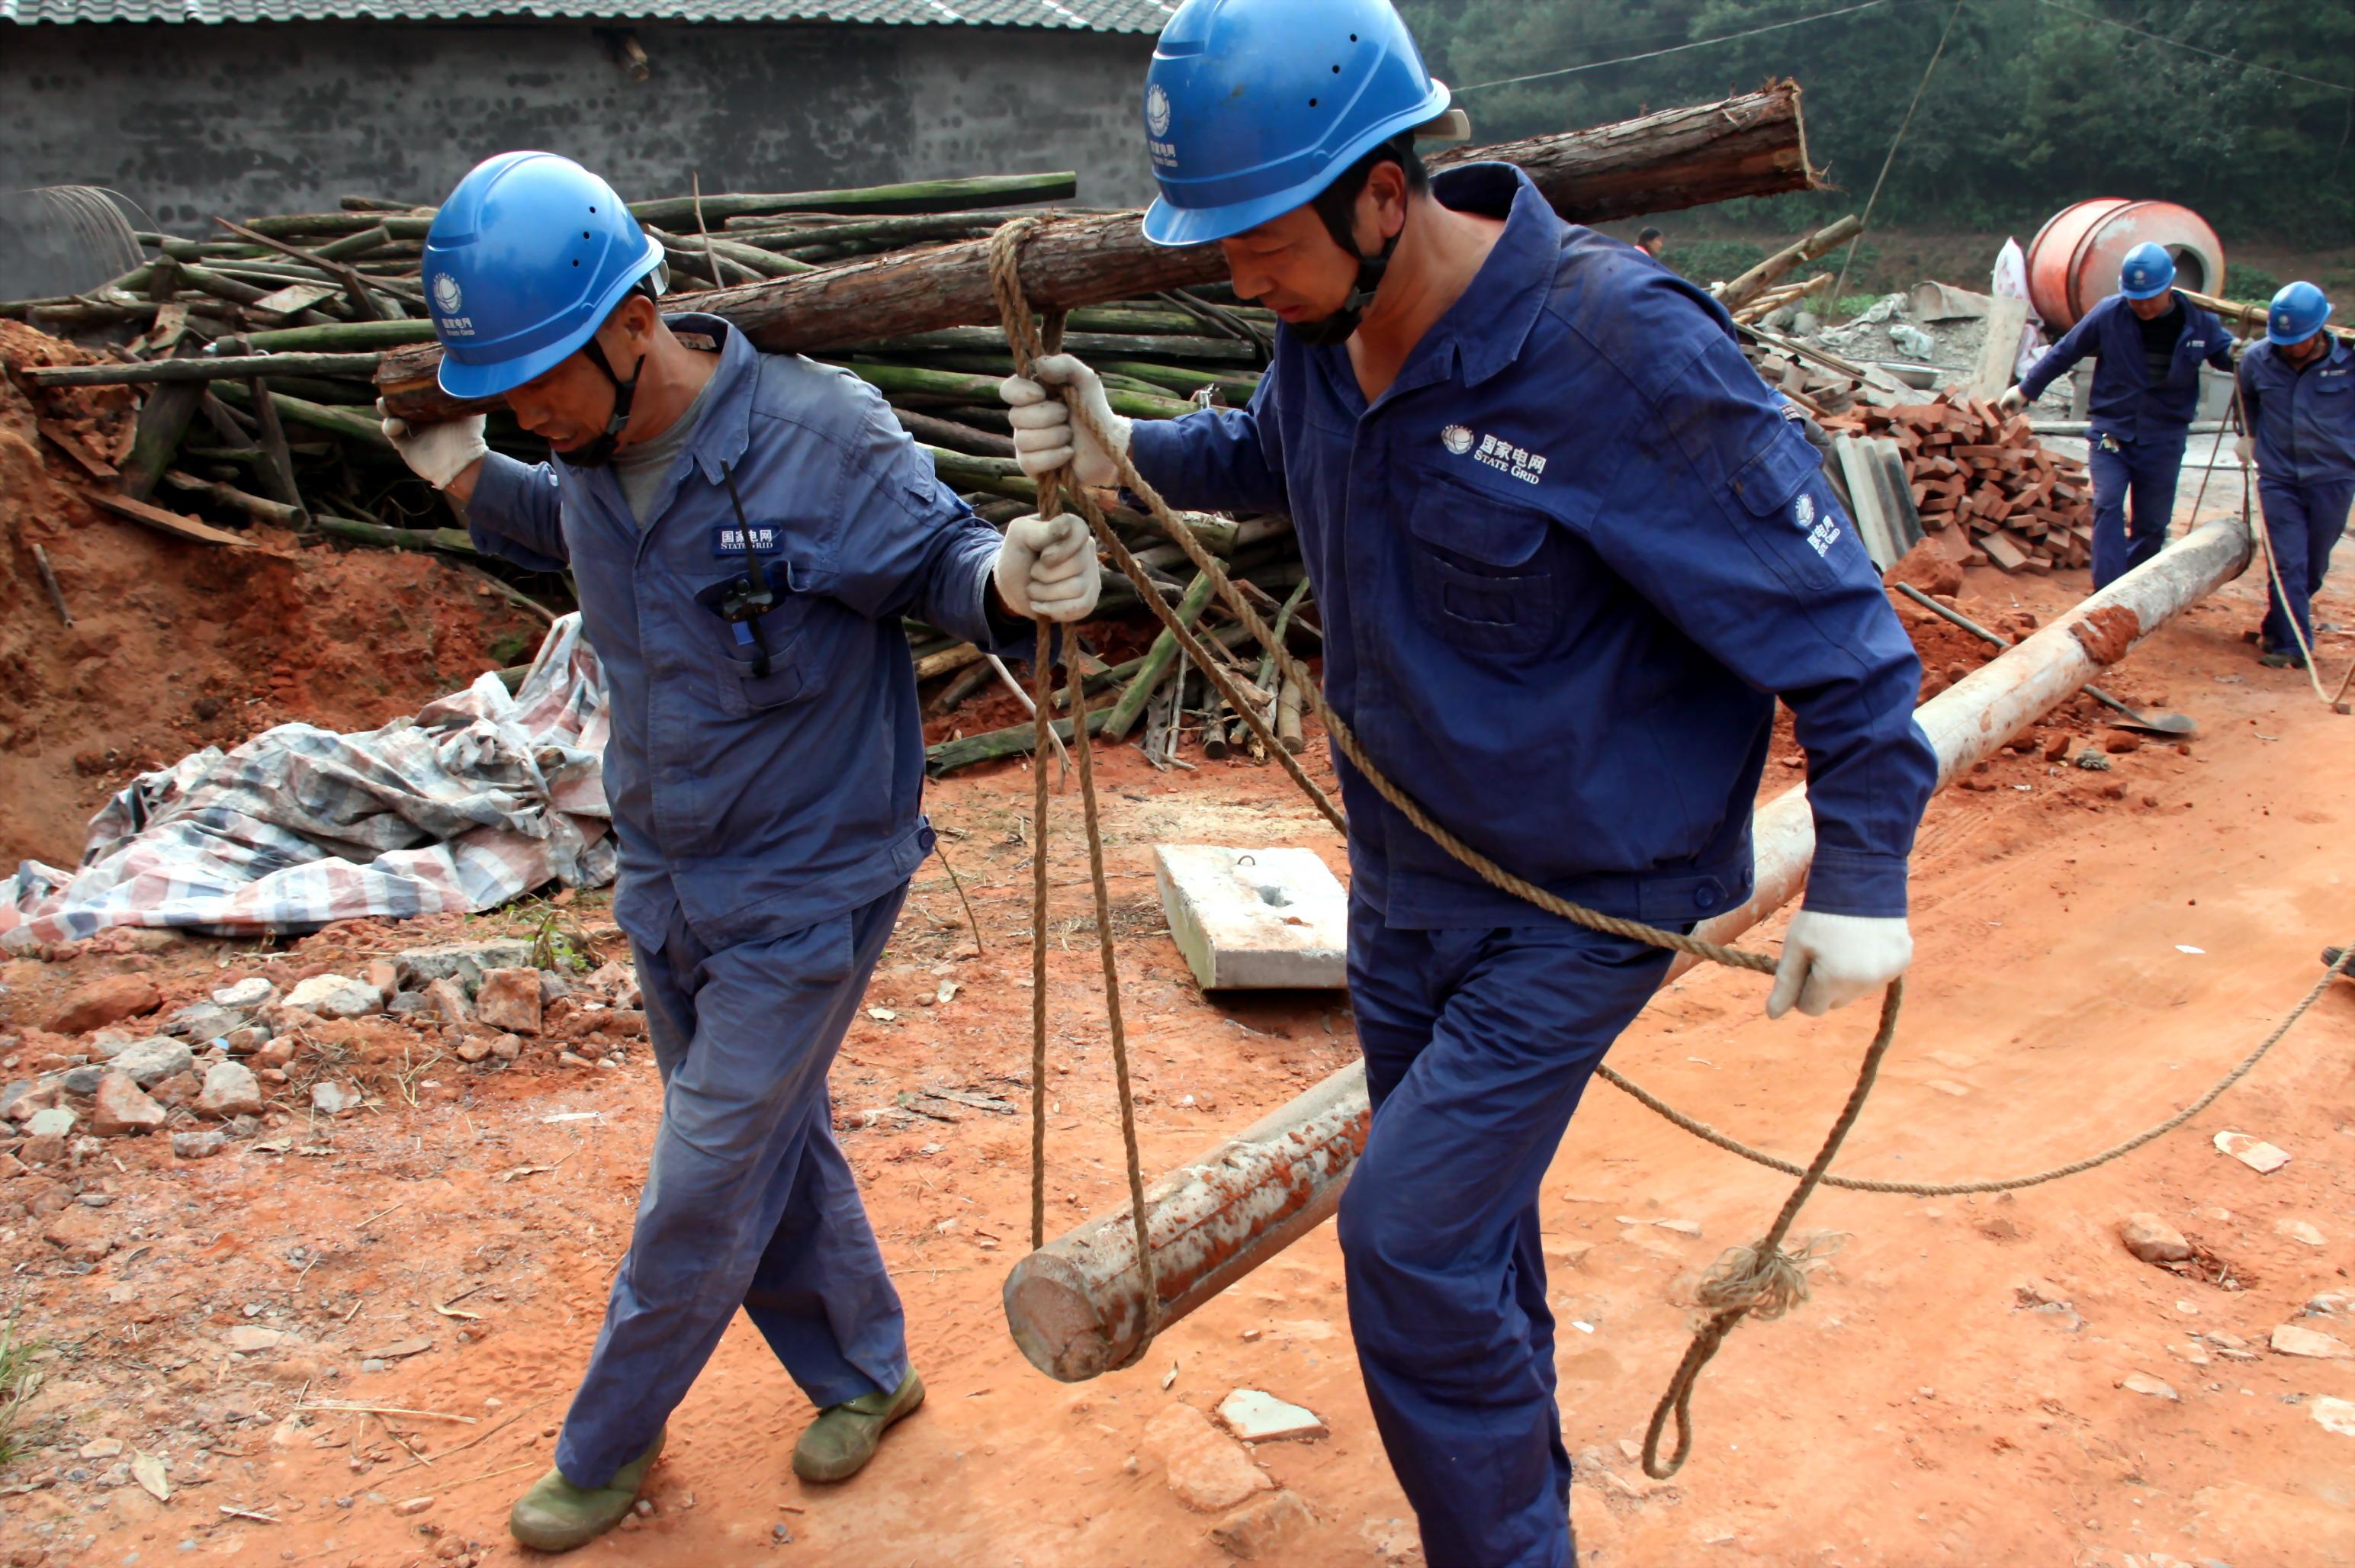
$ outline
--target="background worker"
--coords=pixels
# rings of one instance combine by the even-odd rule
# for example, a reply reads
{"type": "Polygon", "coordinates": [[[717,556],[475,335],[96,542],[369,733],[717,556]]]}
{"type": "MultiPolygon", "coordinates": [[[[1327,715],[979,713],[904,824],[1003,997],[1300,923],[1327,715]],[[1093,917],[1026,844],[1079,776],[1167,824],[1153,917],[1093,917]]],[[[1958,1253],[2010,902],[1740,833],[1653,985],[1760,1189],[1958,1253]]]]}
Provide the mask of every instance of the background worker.
{"type": "Polygon", "coordinates": [[[2312,647],[2311,596],[2319,591],[2355,498],[2355,349],[2323,329],[2332,309],[2322,290],[2311,282],[2295,282],[2277,292],[2268,308],[2265,337],[2243,354],[2237,374],[2247,431],[2237,445],[2241,463],[2255,463],[2263,517],[2281,586],[2268,584],[2269,608],[2261,628],[2261,662],[2271,667],[2303,667],[2300,641],[2312,647]]]}
{"type": "MultiPolygon", "coordinates": [[[[1290,513],[1324,617],[1325,692],[1385,771],[1443,823],[1497,861],[1572,900],[1684,930],[1752,892],[1751,811],[1780,692],[1796,712],[1820,848],[1767,1010],[1820,1012],[1877,990],[1908,965],[1907,855],[1935,767],[1913,715],[1919,664],[1806,440],[1742,355],[1725,312],[1692,286],[1593,230],[1563,223],[1518,169],[1478,163],[1426,180],[1412,137],[1449,107],[1387,0],[1187,0],[1163,31],[1144,101],[1159,198],[1144,225],[1157,244],[1221,243],[1237,293],[1279,315],[1276,357],[1248,407],[1131,424],[1112,415],[1095,374],[1069,356],[1040,364],[1041,377],[1071,387],[1146,480],[1182,506],[1290,513]]],[[[1351,1325],[1374,1414],[1434,1566],[1556,1565],[1573,1560],[1539,1218],[1539,1186],[1594,1066],[1660,982],[1669,953],[1550,917],[1454,861],[1337,757],[1350,822],[1350,989],[1375,1115],[1339,1215],[1351,1325]]],[[[1113,483],[1115,463],[1037,381],[1007,381],[1019,460],[1035,475],[1071,461],[1082,483],[1113,483]]]]}
{"type": "Polygon", "coordinates": [[[2129,251],[2121,265],[2120,292],[2098,303],[1998,401],[2004,413],[2019,412],[2089,353],[2097,357],[2090,391],[2089,467],[2094,485],[2093,583],[2096,591],[2156,556],[2165,544],[2189,432],[2199,401],[2199,367],[2203,361],[2221,370],[2231,370],[2232,340],[2216,316],[2173,290],[2174,261],[2159,245],[2145,241],[2129,251]]]}
{"type": "Polygon", "coordinates": [[[874,390],[843,372],[791,356],[764,356],[719,317],[658,313],[660,248],[597,176],[548,153],[511,153],[476,166],[439,209],[423,256],[446,392],[462,399],[500,398],[553,452],[538,465],[486,452],[484,418],[386,432],[412,468],[464,506],[475,545],[536,570],[572,570],[586,632],[604,665],[613,729],[602,773],[622,852],[614,917],[631,940],[665,1103],[630,1247],[549,1473],[514,1506],[510,1528],[527,1546],[567,1550],[619,1523],[662,1445],[666,1423],[740,1306],[821,1413],[795,1445],[793,1467],[807,1480],[840,1480],[867,1463],[887,1426],[922,1403],[898,1299],[832,1126],[826,1076],[932,834],[919,808],[923,753],[905,613],[988,648],[1028,654],[1033,613],[1069,622],[1094,605],[1097,561],[1079,519],[1017,519],[1003,540],[942,485],[874,390]]]}
{"type": "Polygon", "coordinates": [[[1662,257],[1665,248],[1665,238],[1659,228],[1647,226],[1640,231],[1636,241],[1636,248],[1657,260],[1662,257]]]}

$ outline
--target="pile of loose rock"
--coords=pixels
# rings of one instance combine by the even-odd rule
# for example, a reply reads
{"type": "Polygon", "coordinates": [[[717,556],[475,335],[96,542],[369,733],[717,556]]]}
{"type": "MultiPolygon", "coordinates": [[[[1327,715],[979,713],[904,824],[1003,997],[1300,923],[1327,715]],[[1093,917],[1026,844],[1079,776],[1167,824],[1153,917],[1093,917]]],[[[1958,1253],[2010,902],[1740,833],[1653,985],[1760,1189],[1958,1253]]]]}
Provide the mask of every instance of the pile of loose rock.
{"type": "Polygon", "coordinates": [[[6,1063],[10,1079],[0,1086],[0,1177],[92,1158],[107,1138],[165,1132],[177,1158],[201,1159],[293,1114],[346,1116],[371,1103],[369,1061],[394,1041],[404,1047],[405,1081],[447,1091],[429,1072],[451,1061],[482,1072],[500,1072],[534,1055],[565,1067],[620,1069],[645,1031],[634,977],[627,965],[609,963],[586,976],[537,967],[531,941],[502,939],[426,946],[368,961],[355,973],[313,972],[284,986],[267,973],[249,973],[167,1014],[157,985],[144,974],[110,975],[78,988],[6,1063]]]}

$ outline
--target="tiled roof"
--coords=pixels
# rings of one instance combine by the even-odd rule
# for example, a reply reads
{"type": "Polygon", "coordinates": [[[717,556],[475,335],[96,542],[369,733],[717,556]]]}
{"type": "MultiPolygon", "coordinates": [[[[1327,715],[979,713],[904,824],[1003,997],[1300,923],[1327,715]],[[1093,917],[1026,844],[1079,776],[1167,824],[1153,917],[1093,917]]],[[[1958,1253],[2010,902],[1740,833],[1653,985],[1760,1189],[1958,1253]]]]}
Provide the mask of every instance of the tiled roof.
{"type": "Polygon", "coordinates": [[[87,22],[256,23],[314,20],[441,21],[517,18],[746,23],[794,22],[900,26],[981,26],[1040,27],[1156,35],[1177,8],[1159,0],[636,0],[623,10],[585,0],[0,0],[0,21],[22,24],[87,22]]]}

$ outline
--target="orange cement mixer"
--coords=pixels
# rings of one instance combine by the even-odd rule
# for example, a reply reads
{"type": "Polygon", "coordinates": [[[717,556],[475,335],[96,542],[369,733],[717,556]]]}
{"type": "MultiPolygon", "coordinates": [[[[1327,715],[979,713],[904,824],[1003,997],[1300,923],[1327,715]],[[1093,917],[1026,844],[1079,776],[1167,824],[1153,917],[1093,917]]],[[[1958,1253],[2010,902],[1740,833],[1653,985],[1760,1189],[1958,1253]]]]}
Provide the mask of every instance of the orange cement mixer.
{"type": "Polygon", "coordinates": [[[2050,332],[2056,336],[2073,326],[2100,300],[2117,292],[2120,266],[2127,251],[2144,240],[2158,243],[2176,261],[2176,286],[2212,295],[2222,293],[2225,260],[2220,239],[2207,222],[2189,208],[2170,202],[2107,197],[2081,201],[2059,212],[2042,226],[2026,251],[2030,301],[2050,332]]]}

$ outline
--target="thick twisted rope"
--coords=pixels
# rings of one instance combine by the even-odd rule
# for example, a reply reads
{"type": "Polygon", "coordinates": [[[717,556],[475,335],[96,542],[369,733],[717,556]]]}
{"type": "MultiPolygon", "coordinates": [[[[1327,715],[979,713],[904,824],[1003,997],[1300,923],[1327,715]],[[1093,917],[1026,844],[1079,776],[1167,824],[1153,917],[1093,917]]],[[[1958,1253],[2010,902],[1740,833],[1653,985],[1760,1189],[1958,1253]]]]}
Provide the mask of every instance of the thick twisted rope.
{"type": "MultiPolygon", "coordinates": [[[[1074,754],[1082,796],[1108,1023],[1146,1321],[1127,1365],[1141,1358],[1157,1332],[1160,1308],[1157,1266],[1152,1253],[1103,853],[1098,797],[1095,792],[1084,671],[1076,658],[1067,660],[1074,754]]],[[[1044,762],[1051,731],[1051,652],[1056,627],[1047,617],[1034,618],[1034,871],[1032,935],[1033,1006],[1032,1246],[1044,1246],[1045,1169],[1047,916],[1049,895],[1047,848],[1048,792],[1044,762]]],[[[1021,319],[1027,331],[1018,348],[1018,363],[1027,367],[1060,341],[1063,317],[1052,316],[1042,333],[1024,310],[1021,319]]],[[[1063,474],[1039,483],[1040,514],[1055,516],[1063,474]]],[[[1005,282],[993,252],[993,284],[1002,291],[1012,279],[1011,252],[1004,269],[1005,282]]]]}
{"type": "MultiPolygon", "coordinates": [[[[1774,959],[1597,912],[1559,897],[1506,870],[1448,831],[1376,767],[1315,681],[1241,594],[1214,557],[1123,454],[1119,475],[1293,683],[1296,683],[1350,763],[1417,827],[1492,884],[1582,926],[1761,973],[1773,974],[1774,959]]],[[[1655,1413],[1644,1452],[1646,1473],[1662,1479],[1676,1474],[1691,1449],[1689,1395],[1700,1372],[1735,1324],[1755,1308],[1778,1315],[1796,1298],[1793,1280],[1803,1280],[1807,1258],[1781,1247],[1790,1223],[1817,1185],[1858,1115],[1895,1031],[1902,984],[1891,984],[1884,997],[1881,1024],[1847,1105],[1766,1236],[1748,1249],[1736,1249],[1711,1290],[1712,1316],[1699,1332],[1655,1413]],[[1677,1454],[1663,1468],[1657,1455],[1661,1428],[1673,1412],[1680,1431],[1677,1454]]],[[[1095,536],[1232,707],[1346,834],[1339,814],[1270,732],[1252,704],[1241,700],[1127,551],[1093,500],[1067,468],[1039,488],[1043,512],[1064,488],[1095,536]]],[[[1118,1000],[1089,764],[1080,675],[1072,675],[1074,733],[1089,822],[1116,1061],[1122,1064],[1124,1128],[1130,1150],[1133,1213],[1149,1315],[1159,1311],[1120,1041],[1118,1000]]],[[[1020,244],[1040,220],[1024,218],[1004,226],[992,237],[992,284],[1018,371],[1029,377],[1047,347],[1022,290],[1018,271],[1020,244]]],[[[1108,453],[1116,449],[1072,389],[1061,392],[1073,419],[1108,453]]],[[[1034,1222],[1044,1225],[1034,1187],[1034,1222]]],[[[1043,921],[1033,938],[1043,942],[1043,921]]]]}
{"type": "MultiPolygon", "coordinates": [[[[1788,1249],[1783,1244],[1797,1214],[1818,1186],[1923,1197],[2018,1189],[2078,1174],[2118,1158],[2183,1125],[2254,1069],[2355,956],[2352,942],[2337,965],[2269,1037],[2200,1098],[2163,1122],[2092,1157],[2020,1177],[1948,1184],[1902,1183],[1834,1176],[1828,1167],[1860,1114],[1894,1034],[1902,997],[1902,980],[1886,988],[1879,1025],[1846,1104],[1813,1161],[1806,1168],[1753,1147],[1681,1112],[1604,1064],[1597,1074],[1685,1131],[1731,1153],[1799,1179],[1761,1241],[1726,1253],[1701,1287],[1698,1302],[1707,1314],[1650,1419],[1643,1456],[1645,1472],[1657,1480],[1673,1477],[1689,1457],[1693,1438],[1689,1403],[1701,1371],[1743,1317],[1778,1317],[1805,1298],[1814,1248],[1788,1249]],[[1675,1453],[1663,1464],[1657,1452],[1665,1426],[1673,1418],[1678,1433],[1675,1453]]],[[[1688,954],[1728,966],[1772,975],[1777,966],[1773,957],[1608,914],[1574,903],[1505,869],[1441,825],[1374,764],[1346,721],[1332,709],[1320,685],[1240,592],[1217,559],[1134,466],[1073,389],[1060,389],[1075,427],[1116,458],[1119,480],[1212,585],[1225,605],[1304,695],[1341,754],[1383,798],[1449,855],[1493,886],[1585,928],[1688,954]]],[[[1139,596],[1337,829],[1348,833],[1341,812],[1273,735],[1253,705],[1242,700],[1213,658],[1165,601],[1094,502],[1066,468],[1039,487],[1042,515],[1062,489],[1139,596]]],[[[993,237],[990,262],[993,289],[1019,373],[1031,377],[1045,346],[1018,279],[1019,246],[1042,219],[1033,217],[1006,224],[993,237]]],[[[1141,1257],[1147,1250],[1142,1196],[1132,1157],[1132,1187],[1141,1257]]],[[[1075,700],[1075,732],[1085,729],[1075,700]]],[[[1158,1296],[1148,1296],[1149,1309],[1158,1317],[1158,1296]]]]}

